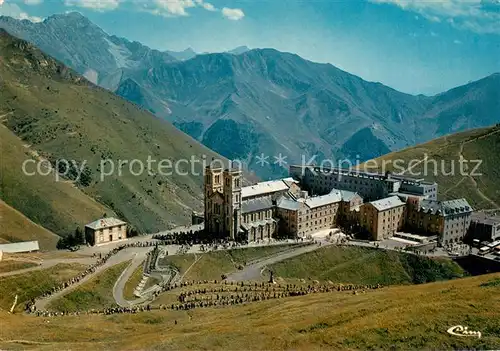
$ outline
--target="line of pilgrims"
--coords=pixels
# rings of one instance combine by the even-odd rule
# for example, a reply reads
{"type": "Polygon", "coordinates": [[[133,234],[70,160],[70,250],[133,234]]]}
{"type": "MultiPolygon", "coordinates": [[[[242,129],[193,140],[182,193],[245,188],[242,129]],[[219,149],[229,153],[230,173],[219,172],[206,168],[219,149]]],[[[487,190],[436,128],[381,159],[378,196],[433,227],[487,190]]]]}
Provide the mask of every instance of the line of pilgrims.
{"type": "MultiPolygon", "coordinates": [[[[143,242],[136,242],[123,244],[111,250],[105,254],[99,253],[94,254],[93,257],[97,257],[97,261],[89,266],[83,271],[76,276],[42,293],[38,298],[39,299],[47,298],[56,293],[67,288],[83,279],[89,275],[94,273],[98,268],[106,263],[111,257],[119,252],[124,249],[132,247],[157,247],[158,243],[157,241],[145,241],[143,242]]],[[[36,312],[35,299],[33,299],[27,303],[25,309],[28,312],[36,312]]]]}
{"type": "MultiPolygon", "coordinates": [[[[113,307],[101,309],[94,309],[82,312],[66,312],[32,311],[36,316],[49,317],[73,315],[85,315],[94,314],[105,315],[131,313],[136,313],[155,310],[187,310],[198,308],[214,307],[236,305],[253,302],[290,297],[303,296],[316,293],[325,293],[334,292],[351,291],[355,294],[381,288],[383,286],[379,284],[361,285],[350,284],[346,285],[319,284],[308,285],[261,283],[237,282],[239,283],[223,281],[216,287],[213,286],[195,289],[180,293],[177,298],[178,302],[169,304],[150,305],[152,304],[130,307],[113,307]]],[[[203,280],[205,281],[193,281],[176,284],[166,290],[169,290],[184,287],[212,283],[212,281],[203,280]]],[[[212,284],[217,284],[216,279],[212,284]]]]}

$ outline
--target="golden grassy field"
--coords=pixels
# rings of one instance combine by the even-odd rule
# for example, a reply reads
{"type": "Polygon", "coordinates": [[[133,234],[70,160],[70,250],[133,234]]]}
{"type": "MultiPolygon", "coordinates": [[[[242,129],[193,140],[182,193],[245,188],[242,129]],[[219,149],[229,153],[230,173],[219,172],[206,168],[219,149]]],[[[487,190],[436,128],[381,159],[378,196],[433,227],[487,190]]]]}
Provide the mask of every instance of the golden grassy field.
{"type": "Polygon", "coordinates": [[[24,349],[51,350],[59,349],[86,350],[137,350],[141,349],[162,350],[262,349],[270,350],[290,349],[299,350],[328,349],[498,349],[500,345],[500,273],[489,275],[411,286],[394,286],[356,295],[346,292],[335,292],[273,300],[232,307],[197,309],[186,311],[164,311],[144,312],[132,315],[92,316],[88,315],[48,318],[19,315],[0,314],[0,347],[11,350],[24,349]],[[482,332],[482,339],[449,335],[445,330],[454,325],[463,325],[482,332]]]}

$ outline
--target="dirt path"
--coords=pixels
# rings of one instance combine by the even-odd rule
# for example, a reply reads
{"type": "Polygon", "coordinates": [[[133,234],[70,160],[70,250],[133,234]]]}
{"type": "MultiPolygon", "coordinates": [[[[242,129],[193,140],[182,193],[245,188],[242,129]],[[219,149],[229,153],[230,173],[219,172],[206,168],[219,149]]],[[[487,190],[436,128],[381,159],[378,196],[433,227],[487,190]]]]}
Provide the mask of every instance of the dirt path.
{"type": "MultiPolygon", "coordinates": [[[[472,176],[468,175],[465,176],[453,186],[445,191],[444,195],[448,194],[452,190],[456,188],[461,184],[467,179],[471,180],[476,191],[481,198],[492,205],[496,208],[500,208],[500,206],[494,201],[488,197],[480,190],[476,180],[472,176]]],[[[460,147],[458,153],[458,157],[465,159],[463,155],[463,150],[465,145],[490,136],[494,134],[500,133],[500,129],[499,129],[477,137],[473,139],[460,143],[460,147]]],[[[407,172],[411,171],[415,167],[426,161],[428,157],[427,153],[424,158],[402,172],[399,174],[403,175],[407,172]]],[[[436,150],[436,152],[441,150],[450,146],[451,145],[446,145],[436,150]]]]}
{"type": "MultiPolygon", "coordinates": [[[[477,182],[472,175],[467,175],[466,178],[470,179],[472,182],[476,191],[480,197],[484,199],[484,200],[492,205],[496,208],[500,208],[500,206],[494,201],[488,197],[480,190],[477,182]]],[[[496,130],[496,131],[491,132],[481,136],[465,142],[461,143],[460,148],[458,154],[460,160],[460,158],[465,159],[463,155],[463,150],[465,145],[467,144],[489,136],[500,132],[500,130],[496,130]]],[[[459,184],[455,185],[456,186],[459,184]]]]}
{"type": "Polygon", "coordinates": [[[127,250],[123,250],[116,254],[110,257],[108,261],[103,265],[97,268],[93,273],[88,275],[82,279],[78,282],[69,286],[65,289],[59,291],[53,294],[46,298],[41,299],[37,299],[35,303],[37,310],[46,310],[48,305],[54,300],[63,296],[67,294],[75,289],[81,285],[87,282],[98,274],[102,272],[108,268],[117,264],[130,260],[134,258],[136,254],[142,251],[147,252],[149,248],[136,248],[135,247],[136,251],[127,250]]]}
{"type": "Polygon", "coordinates": [[[182,280],[186,274],[190,271],[195,264],[202,259],[203,255],[199,255],[198,258],[195,252],[195,260],[186,270],[178,280],[178,282],[182,282],[182,280]]]}
{"type": "Polygon", "coordinates": [[[136,302],[143,299],[138,299],[130,301],[124,298],[124,289],[126,284],[135,271],[144,261],[146,257],[146,253],[135,253],[134,257],[131,262],[129,266],[125,269],[115,283],[113,289],[113,296],[117,304],[122,307],[128,307],[132,305],[138,303],[136,302]]]}
{"type": "Polygon", "coordinates": [[[37,266],[8,272],[0,273],[0,277],[4,277],[28,273],[34,271],[46,269],[50,268],[58,264],[70,264],[75,263],[80,264],[89,265],[95,262],[97,259],[89,257],[87,258],[77,258],[57,259],[53,259],[45,260],[37,265],[37,266]]]}

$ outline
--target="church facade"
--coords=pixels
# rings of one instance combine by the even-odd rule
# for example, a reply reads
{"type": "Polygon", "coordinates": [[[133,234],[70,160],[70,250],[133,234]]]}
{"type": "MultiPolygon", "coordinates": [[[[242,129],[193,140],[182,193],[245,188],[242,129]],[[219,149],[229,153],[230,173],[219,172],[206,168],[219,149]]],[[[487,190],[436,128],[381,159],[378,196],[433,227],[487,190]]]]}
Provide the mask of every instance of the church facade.
{"type": "Polygon", "coordinates": [[[278,228],[278,219],[275,215],[275,208],[276,200],[284,194],[294,190],[294,186],[298,188],[295,181],[290,178],[258,183],[251,186],[242,187],[242,178],[241,171],[237,169],[231,169],[213,168],[209,166],[205,170],[204,188],[205,226],[206,230],[215,235],[232,240],[239,240],[254,241],[268,239],[276,235],[278,228]]]}
{"type": "Polygon", "coordinates": [[[215,236],[232,240],[257,241],[271,238],[276,236],[297,237],[305,237],[323,229],[335,228],[340,212],[348,211],[362,203],[362,198],[353,192],[336,190],[323,196],[309,197],[307,191],[302,191],[297,180],[287,178],[263,182],[248,186],[242,187],[242,175],[240,170],[208,167],[205,170],[204,186],[205,204],[205,229],[215,236]]]}

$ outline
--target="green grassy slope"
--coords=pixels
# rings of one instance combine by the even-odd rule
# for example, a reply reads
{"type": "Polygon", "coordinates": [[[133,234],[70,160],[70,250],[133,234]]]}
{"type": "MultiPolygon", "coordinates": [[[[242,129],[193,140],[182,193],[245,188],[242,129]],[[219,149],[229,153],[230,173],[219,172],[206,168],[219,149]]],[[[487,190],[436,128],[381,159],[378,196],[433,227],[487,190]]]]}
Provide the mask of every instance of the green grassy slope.
{"type": "Polygon", "coordinates": [[[368,168],[389,171],[400,173],[401,169],[408,170],[403,174],[437,181],[440,199],[449,199],[465,197],[475,209],[487,209],[500,208],[500,170],[498,166],[500,162],[500,126],[494,127],[477,129],[459,133],[436,139],[430,142],[396,152],[391,153],[364,164],[368,168]],[[476,162],[469,162],[467,169],[464,162],[465,175],[460,174],[459,158],[461,154],[465,160],[482,160],[476,172],[481,174],[470,176],[476,162]],[[397,160],[401,160],[398,165],[399,169],[395,169],[394,164],[397,160]],[[427,155],[427,159],[424,163],[425,155],[427,155]],[[382,168],[385,161],[386,167],[382,168]],[[411,160],[415,160],[412,165],[411,160]],[[377,168],[373,162],[377,163],[377,168]]]}
{"type": "MultiPolygon", "coordinates": [[[[176,223],[188,223],[191,208],[201,207],[202,190],[201,163],[196,164],[195,170],[200,174],[194,176],[186,164],[180,165],[179,170],[188,172],[188,175],[158,175],[157,163],[151,163],[156,167],[150,175],[146,170],[139,176],[132,176],[127,163],[120,177],[118,170],[118,160],[140,160],[146,167],[148,156],[155,160],[169,159],[173,164],[180,159],[189,159],[193,156],[199,159],[210,159],[218,156],[172,126],[103,89],[99,88],[84,80],[58,62],[40,52],[34,47],[9,35],[0,30],[0,49],[2,56],[0,63],[0,114],[3,124],[13,131],[43,157],[52,161],[59,159],[76,160],[79,166],[86,163],[91,179],[89,184],[80,184],[84,192],[115,211],[118,215],[144,231],[154,231],[176,223]],[[99,166],[101,159],[114,159],[117,172],[101,183],[99,166]]],[[[2,186],[2,199],[37,222],[40,214],[27,213],[34,210],[32,205],[15,200],[31,192],[13,182],[2,186]],[[14,189],[7,193],[6,189],[14,189]]],[[[44,212],[47,205],[40,196],[40,207],[36,211],[44,212]]],[[[58,234],[63,234],[60,229],[46,225],[58,234]]],[[[138,172],[140,168],[137,162],[133,171],[138,172]]]]}
{"type": "Polygon", "coordinates": [[[124,286],[123,295],[126,300],[132,300],[136,299],[136,295],[135,297],[134,292],[135,289],[141,281],[143,276],[143,265],[138,266],[131,276],[124,286]]]}
{"type": "Polygon", "coordinates": [[[166,266],[171,265],[177,268],[182,276],[184,274],[184,280],[217,280],[221,279],[221,275],[236,271],[240,267],[248,263],[253,260],[261,259],[286,250],[294,246],[292,245],[273,245],[275,246],[245,248],[211,252],[203,254],[191,254],[167,256],[163,258],[159,262],[161,266],[166,266]],[[198,261],[194,262],[197,257],[198,261]]]}
{"type": "Polygon", "coordinates": [[[27,159],[39,159],[33,150],[25,146],[22,141],[6,128],[0,124],[0,154],[1,158],[0,167],[0,198],[6,202],[1,202],[0,238],[10,242],[37,239],[42,249],[48,249],[55,248],[57,237],[34,223],[39,224],[55,233],[63,235],[74,232],[75,228],[83,225],[101,216],[106,212],[111,213],[106,207],[97,202],[68,182],[56,182],[53,175],[43,176],[36,174],[32,176],[24,176],[22,169],[22,163],[27,159]]]}
{"type": "Polygon", "coordinates": [[[113,297],[112,290],[115,283],[123,271],[131,262],[127,261],[111,267],[106,270],[67,294],[51,302],[48,307],[49,310],[74,312],[72,311],[86,311],[91,309],[95,309],[111,307],[116,305],[113,297]]]}
{"type": "Polygon", "coordinates": [[[18,260],[9,260],[3,259],[0,263],[0,274],[3,273],[16,271],[34,267],[38,265],[37,264],[33,262],[22,261],[18,260]]]}
{"type": "Polygon", "coordinates": [[[323,281],[328,280],[337,283],[368,284],[381,284],[385,285],[422,283],[455,278],[465,276],[464,271],[451,260],[436,260],[398,252],[359,247],[338,247],[330,246],[308,253],[303,254],[274,264],[269,267],[278,277],[287,278],[310,279],[323,281]]]}
{"type": "Polygon", "coordinates": [[[28,218],[18,211],[9,206],[0,199],[0,240],[7,242],[12,242],[36,240],[38,241],[41,250],[50,250],[55,249],[59,237],[55,234],[28,219],[28,218]]]}
{"type": "Polygon", "coordinates": [[[41,295],[44,292],[60,284],[77,275],[87,267],[80,264],[59,264],[48,269],[38,270],[26,273],[3,277],[0,277],[0,310],[6,310],[10,309],[15,299],[15,296],[18,295],[18,301],[17,310],[23,310],[26,302],[41,295]]]}

